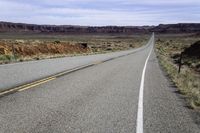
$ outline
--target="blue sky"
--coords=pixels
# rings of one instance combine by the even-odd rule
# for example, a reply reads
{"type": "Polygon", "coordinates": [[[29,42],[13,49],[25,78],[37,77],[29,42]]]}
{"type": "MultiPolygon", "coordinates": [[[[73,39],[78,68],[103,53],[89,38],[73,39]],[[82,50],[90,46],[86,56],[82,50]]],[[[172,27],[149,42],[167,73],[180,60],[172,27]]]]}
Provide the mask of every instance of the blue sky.
{"type": "Polygon", "coordinates": [[[115,25],[122,26],[145,25],[157,25],[161,23],[187,23],[191,22],[196,23],[200,23],[200,0],[0,0],[0,21],[18,22],[38,24],[45,24],[68,25],[87,25],[96,26],[115,25]]]}

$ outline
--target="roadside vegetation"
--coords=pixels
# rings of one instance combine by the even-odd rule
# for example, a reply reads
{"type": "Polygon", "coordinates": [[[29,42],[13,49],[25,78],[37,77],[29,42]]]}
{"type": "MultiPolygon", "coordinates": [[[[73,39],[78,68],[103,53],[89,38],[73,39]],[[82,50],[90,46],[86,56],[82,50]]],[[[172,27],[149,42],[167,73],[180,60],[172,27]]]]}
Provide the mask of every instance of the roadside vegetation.
{"type": "Polygon", "coordinates": [[[155,38],[157,38],[156,43],[156,52],[159,59],[160,63],[163,67],[178,89],[181,94],[185,95],[186,98],[191,108],[200,109],[200,58],[199,54],[200,54],[200,42],[200,36],[192,35],[160,35],[155,38]],[[178,72],[181,52],[182,52],[181,70],[180,73],[178,72]]]}
{"type": "Polygon", "coordinates": [[[123,50],[127,50],[132,48],[136,48],[146,44],[147,40],[148,40],[148,36],[141,36],[137,35],[133,36],[117,35],[61,35],[45,34],[47,35],[39,34],[27,35],[23,34],[13,35],[10,33],[5,34],[1,33],[0,40],[0,63],[6,63],[23,61],[44,59],[71,56],[94,54],[113,52],[123,50]]]}

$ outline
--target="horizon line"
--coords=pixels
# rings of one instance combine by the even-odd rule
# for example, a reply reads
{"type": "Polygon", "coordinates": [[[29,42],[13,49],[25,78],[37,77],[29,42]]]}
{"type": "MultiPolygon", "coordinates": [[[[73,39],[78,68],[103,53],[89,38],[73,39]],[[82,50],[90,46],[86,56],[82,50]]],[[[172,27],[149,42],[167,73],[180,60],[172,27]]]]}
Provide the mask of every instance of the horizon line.
{"type": "Polygon", "coordinates": [[[192,22],[188,22],[182,23],[184,22],[178,23],[161,23],[157,25],[100,25],[102,26],[98,25],[80,25],[66,24],[67,25],[59,24],[42,24],[34,23],[18,22],[2,21],[0,21],[0,23],[8,23],[17,24],[32,25],[39,25],[54,26],[73,26],[77,27],[75,26],[80,27],[154,27],[162,25],[166,25],[181,24],[200,24],[200,22],[198,23],[192,22]]]}

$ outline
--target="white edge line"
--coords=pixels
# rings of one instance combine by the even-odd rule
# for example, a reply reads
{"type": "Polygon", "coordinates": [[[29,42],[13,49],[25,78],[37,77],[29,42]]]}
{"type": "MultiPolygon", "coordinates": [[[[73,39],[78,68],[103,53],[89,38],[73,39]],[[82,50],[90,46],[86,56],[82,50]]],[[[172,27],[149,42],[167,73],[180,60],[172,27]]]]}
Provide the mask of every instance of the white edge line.
{"type": "MultiPolygon", "coordinates": [[[[151,54],[153,47],[152,45],[152,47],[145,62],[145,63],[142,74],[139,93],[138,107],[137,118],[136,133],[143,133],[143,99],[144,85],[144,81],[145,75],[147,64],[151,54]]],[[[153,36],[154,38],[154,35],[153,36]]]]}

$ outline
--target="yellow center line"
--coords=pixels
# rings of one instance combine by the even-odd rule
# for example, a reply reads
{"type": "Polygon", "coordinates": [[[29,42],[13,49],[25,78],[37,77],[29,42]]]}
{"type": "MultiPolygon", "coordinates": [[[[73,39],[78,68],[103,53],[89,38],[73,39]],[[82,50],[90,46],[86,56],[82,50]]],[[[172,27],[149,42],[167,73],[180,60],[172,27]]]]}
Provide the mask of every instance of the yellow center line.
{"type": "Polygon", "coordinates": [[[41,79],[43,80],[36,81],[32,83],[27,84],[14,88],[7,91],[1,92],[0,95],[1,96],[8,93],[20,90],[21,89],[23,89],[37,84],[42,83],[44,82],[45,83],[44,81],[49,81],[54,79],[52,78],[56,79],[53,77],[48,77],[50,78],[41,79]]]}
{"type": "Polygon", "coordinates": [[[0,92],[0,96],[8,93],[16,90],[17,89],[13,89],[11,90],[5,91],[1,93],[0,92]]]}
{"type": "MultiPolygon", "coordinates": [[[[55,78],[53,77],[50,77],[40,80],[27,84],[20,86],[16,88],[13,88],[16,89],[25,88],[25,87],[33,85],[47,80],[50,79],[55,78]]],[[[12,89],[12,90],[13,90],[14,89],[12,89]]]]}
{"type": "Polygon", "coordinates": [[[70,71],[61,72],[61,73],[55,75],[54,77],[57,77],[68,73],[74,70],[70,70],[70,71]]]}
{"type": "Polygon", "coordinates": [[[26,90],[34,87],[45,83],[55,79],[57,78],[51,78],[49,79],[48,79],[44,81],[34,84],[31,85],[18,90],[19,92],[24,91],[26,90]]]}
{"type": "Polygon", "coordinates": [[[53,76],[56,77],[69,73],[80,69],[84,67],[89,66],[87,65],[79,67],[78,67],[74,69],[69,70],[59,73],[53,76]]]}
{"type": "MultiPolygon", "coordinates": [[[[34,82],[19,86],[20,87],[16,87],[12,89],[10,89],[6,91],[0,92],[0,96],[13,92],[18,91],[18,92],[26,90],[34,87],[45,83],[55,79],[59,76],[61,76],[68,73],[78,70],[84,67],[89,66],[87,65],[79,67],[78,67],[74,69],[68,70],[57,74],[43,79],[36,81],[34,81],[34,82]]],[[[101,63],[103,62],[99,62],[97,64],[101,63]]]]}
{"type": "Polygon", "coordinates": [[[98,62],[94,62],[94,65],[100,64],[104,62],[102,61],[96,61],[98,62]]]}

